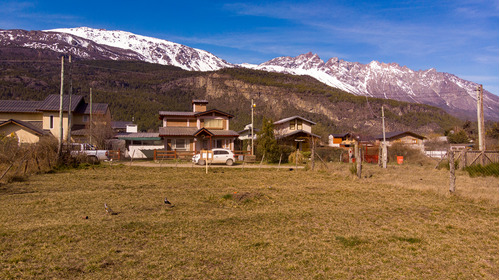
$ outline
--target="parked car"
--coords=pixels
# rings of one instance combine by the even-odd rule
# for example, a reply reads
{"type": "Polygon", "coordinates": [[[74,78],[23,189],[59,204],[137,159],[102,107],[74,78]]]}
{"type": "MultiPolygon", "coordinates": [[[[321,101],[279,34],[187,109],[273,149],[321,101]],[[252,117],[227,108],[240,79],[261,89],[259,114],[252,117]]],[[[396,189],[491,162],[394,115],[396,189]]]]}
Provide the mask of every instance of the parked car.
{"type": "MultiPolygon", "coordinates": [[[[234,154],[232,151],[225,149],[218,148],[210,150],[212,151],[208,155],[208,163],[212,163],[210,164],[217,163],[225,164],[229,166],[230,166],[234,164],[234,154]]],[[[207,154],[203,151],[193,156],[192,160],[195,164],[204,165],[206,164],[206,160],[207,154]]]]}
{"type": "Polygon", "coordinates": [[[107,150],[100,150],[96,149],[93,145],[86,143],[72,143],[64,145],[66,146],[64,147],[71,152],[69,153],[73,156],[79,156],[83,155],[87,156],[88,159],[93,162],[97,162],[103,160],[108,160],[109,158],[109,154],[107,150]]]}

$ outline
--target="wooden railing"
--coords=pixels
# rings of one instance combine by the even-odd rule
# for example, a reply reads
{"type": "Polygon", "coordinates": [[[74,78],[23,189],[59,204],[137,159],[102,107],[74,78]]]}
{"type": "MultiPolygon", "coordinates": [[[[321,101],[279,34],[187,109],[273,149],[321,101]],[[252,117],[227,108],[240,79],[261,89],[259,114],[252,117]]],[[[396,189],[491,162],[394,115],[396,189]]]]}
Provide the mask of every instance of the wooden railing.
{"type": "MultiPolygon", "coordinates": [[[[189,160],[198,152],[194,151],[186,151],[164,150],[156,150],[155,148],[153,158],[154,160],[169,159],[185,159],[189,160]]],[[[251,151],[241,150],[237,150],[233,151],[234,154],[236,159],[237,159],[241,156],[243,157],[251,155],[251,151]]]]}
{"type": "Polygon", "coordinates": [[[161,159],[191,159],[191,157],[196,153],[193,151],[185,151],[165,150],[156,150],[155,148],[153,158],[154,160],[161,159]]]}

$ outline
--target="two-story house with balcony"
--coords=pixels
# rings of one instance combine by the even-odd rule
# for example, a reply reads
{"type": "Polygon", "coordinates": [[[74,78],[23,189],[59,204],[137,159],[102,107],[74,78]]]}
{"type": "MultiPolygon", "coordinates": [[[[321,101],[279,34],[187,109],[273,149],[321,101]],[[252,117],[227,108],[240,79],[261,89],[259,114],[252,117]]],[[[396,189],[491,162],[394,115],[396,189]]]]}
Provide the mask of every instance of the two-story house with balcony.
{"type": "MultiPolygon", "coordinates": [[[[51,136],[60,139],[60,120],[59,116],[60,100],[60,95],[54,94],[48,96],[42,101],[4,100],[0,100],[0,134],[17,137],[20,143],[35,143],[39,141],[40,137],[51,136]]],[[[72,128],[71,137],[73,141],[84,141],[88,137],[86,127],[89,122],[92,108],[92,115],[111,119],[108,104],[104,103],[95,103],[91,105],[85,102],[83,96],[73,95],[70,103],[68,95],[63,95],[63,139],[67,140],[68,127],[72,128]],[[71,113],[71,123],[68,122],[68,109],[71,113]]]]}
{"type": "Polygon", "coordinates": [[[175,111],[159,111],[159,118],[162,122],[162,127],[159,128],[159,136],[163,139],[166,150],[187,151],[199,151],[204,149],[221,148],[234,150],[234,140],[240,135],[236,132],[229,129],[229,122],[233,115],[214,109],[207,110],[208,100],[192,100],[192,111],[183,112],[175,111]]]}
{"type": "Polygon", "coordinates": [[[312,133],[312,126],[316,124],[316,123],[299,116],[294,116],[274,122],[274,130],[275,138],[280,142],[290,146],[294,147],[299,150],[309,150],[309,140],[313,138],[317,140],[321,138],[320,136],[312,133]]]}

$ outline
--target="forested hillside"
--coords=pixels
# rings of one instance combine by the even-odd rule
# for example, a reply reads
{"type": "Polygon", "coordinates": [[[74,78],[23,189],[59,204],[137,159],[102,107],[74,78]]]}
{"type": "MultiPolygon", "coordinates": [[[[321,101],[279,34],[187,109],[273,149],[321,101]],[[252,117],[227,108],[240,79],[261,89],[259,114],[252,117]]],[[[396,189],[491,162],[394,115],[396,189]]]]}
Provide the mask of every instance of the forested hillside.
{"type": "MultiPolygon", "coordinates": [[[[314,131],[322,135],[350,131],[370,135],[375,135],[381,133],[381,106],[385,107],[386,122],[388,131],[403,130],[411,130],[421,133],[441,132],[461,123],[459,120],[437,108],[425,105],[355,96],[338,89],[327,86],[308,76],[298,76],[238,68],[207,72],[184,71],[179,68],[141,62],[101,60],[73,60],[71,68],[66,58],[65,63],[65,93],[68,93],[71,80],[73,87],[73,93],[86,96],[86,101],[92,87],[94,101],[110,103],[113,120],[135,120],[141,131],[156,131],[161,124],[158,118],[158,110],[173,110],[190,111],[192,98],[207,99],[209,108],[215,108],[235,115],[230,128],[238,131],[250,122],[250,100],[254,99],[256,105],[256,126],[259,127],[263,116],[276,120],[295,115],[300,115],[318,123],[314,131]]],[[[13,49],[1,48],[0,53],[0,99],[43,100],[48,94],[57,94],[60,90],[60,60],[56,54],[49,51],[36,51],[28,49],[13,49]]]]}

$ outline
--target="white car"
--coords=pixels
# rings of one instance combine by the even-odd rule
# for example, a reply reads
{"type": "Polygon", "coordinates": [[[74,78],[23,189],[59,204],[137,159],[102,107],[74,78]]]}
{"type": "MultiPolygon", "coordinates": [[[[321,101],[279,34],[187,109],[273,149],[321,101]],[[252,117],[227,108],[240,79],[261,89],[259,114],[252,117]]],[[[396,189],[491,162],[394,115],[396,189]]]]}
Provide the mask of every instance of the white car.
{"type": "MultiPolygon", "coordinates": [[[[231,151],[226,149],[216,148],[217,149],[212,149],[208,154],[208,163],[221,163],[230,166],[234,164],[234,153],[231,151]]],[[[206,152],[202,151],[201,152],[193,156],[192,160],[195,164],[204,165],[206,164],[207,154],[206,152]]]]}

